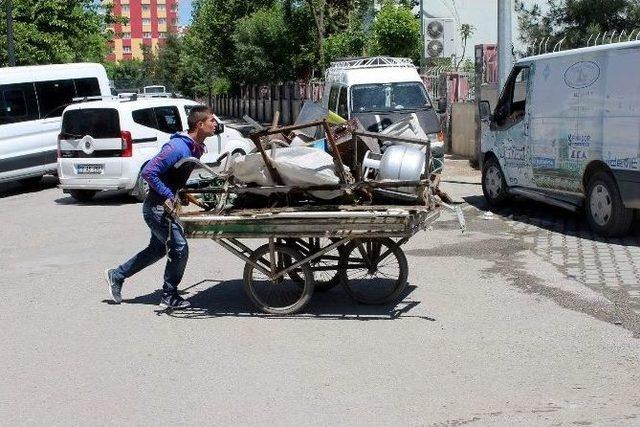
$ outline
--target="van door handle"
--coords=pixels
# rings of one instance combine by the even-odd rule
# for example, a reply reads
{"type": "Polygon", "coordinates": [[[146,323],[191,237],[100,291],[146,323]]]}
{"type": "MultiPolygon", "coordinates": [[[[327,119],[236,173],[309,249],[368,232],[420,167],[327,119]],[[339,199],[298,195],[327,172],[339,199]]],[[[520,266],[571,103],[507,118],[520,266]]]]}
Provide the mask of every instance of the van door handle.
{"type": "Polygon", "coordinates": [[[530,122],[530,118],[529,115],[527,115],[524,122],[524,135],[527,136],[529,135],[530,122]]]}

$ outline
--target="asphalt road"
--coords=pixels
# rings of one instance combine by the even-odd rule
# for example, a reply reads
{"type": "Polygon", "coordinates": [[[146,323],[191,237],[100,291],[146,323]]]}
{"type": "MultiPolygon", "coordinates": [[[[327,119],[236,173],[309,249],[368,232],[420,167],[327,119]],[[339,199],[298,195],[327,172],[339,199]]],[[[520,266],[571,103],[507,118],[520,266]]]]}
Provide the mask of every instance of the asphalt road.
{"type": "Polygon", "coordinates": [[[410,266],[409,285],[403,299],[394,306],[370,307],[353,304],[341,288],[314,297],[304,314],[275,319],[256,312],[241,289],[242,263],[212,242],[194,239],[182,287],[195,308],[169,314],[157,311],[163,266],[162,261],[125,282],[122,305],[110,304],[102,269],[118,264],[144,246],[149,236],[138,205],[125,197],[105,194],[88,204],[77,204],[55,187],[53,179],[30,191],[15,185],[0,186],[0,220],[3,224],[0,267],[2,281],[0,417],[3,425],[209,424],[214,425],[476,425],[640,425],[640,328],[635,264],[639,248],[637,231],[626,240],[611,242],[589,235],[578,216],[520,201],[512,208],[487,216],[476,174],[461,162],[452,162],[444,188],[464,206],[468,230],[461,235],[451,214],[445,213],[432,230],[418,234],[405,247],[410,266]]]}

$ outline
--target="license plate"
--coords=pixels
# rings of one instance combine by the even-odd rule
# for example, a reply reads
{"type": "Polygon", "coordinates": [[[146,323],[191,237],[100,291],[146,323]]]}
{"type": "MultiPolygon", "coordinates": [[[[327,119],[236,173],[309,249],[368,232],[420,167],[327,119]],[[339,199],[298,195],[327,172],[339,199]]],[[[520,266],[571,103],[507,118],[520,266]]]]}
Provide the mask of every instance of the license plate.
{"type": "Polygon", "coordinates": [[[102,174],[104,170],[104,165],[98,164],[93,164],[91,165],[78,165],[76,166],[76,170],[77,174],[102,174]]]}

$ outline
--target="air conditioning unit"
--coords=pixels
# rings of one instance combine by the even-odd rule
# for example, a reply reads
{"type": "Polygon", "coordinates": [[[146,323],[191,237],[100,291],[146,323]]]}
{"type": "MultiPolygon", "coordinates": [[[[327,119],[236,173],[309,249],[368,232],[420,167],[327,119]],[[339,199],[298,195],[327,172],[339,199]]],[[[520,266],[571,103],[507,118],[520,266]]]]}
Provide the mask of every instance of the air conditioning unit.
{"type": "Polygon", "coordinates": [[[455,54],[455,21],[451,18],[426,18],[424,23],[425,41],[424,45],[426,58],[448,58],[455,54]]]}

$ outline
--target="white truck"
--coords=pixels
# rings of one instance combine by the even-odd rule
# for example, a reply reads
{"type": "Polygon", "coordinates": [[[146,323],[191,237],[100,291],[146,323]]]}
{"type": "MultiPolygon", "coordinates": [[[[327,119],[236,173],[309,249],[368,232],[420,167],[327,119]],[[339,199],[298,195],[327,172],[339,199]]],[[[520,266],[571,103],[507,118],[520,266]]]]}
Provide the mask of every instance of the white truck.
{"type": "Polygon", "coordinates": [[[444,155],[444,144],[441,134],[440,122],[429,97],[423,82],[416,68],[409,58],[379,57],[368,57],[334,61],[326,72],[322,106],[336,113],[346,119],[358,118],[367,131],[381,132],[391,125],[412,115],[416,118],[431,142],[432,153],[435,158],[442,159],[444,155]]]}
{"type": "Polygon", "coordinates": [[[480,102],[480,115],[482,123],[481,156],[483,194],[492,206],[502,205],[514,194],[573,210],[585,209],[588,221],[593,230],[604,236],[618,236],[626,234],[632,223],[635,210],[640,209],[640,76],[640,42],[632,41],[551,53],[521,59],[515,65],[493,112],[486,101],[480,102]]]}

